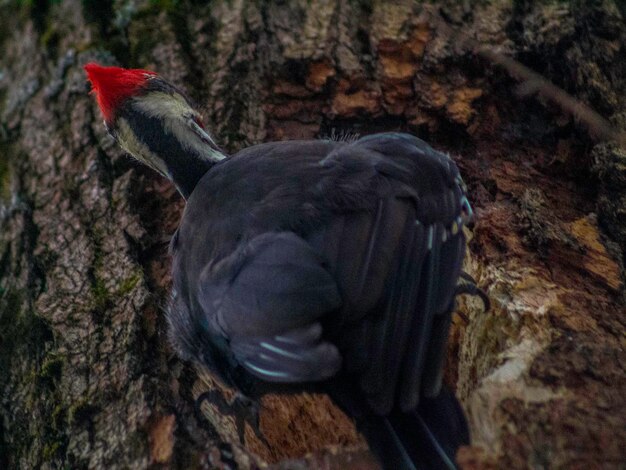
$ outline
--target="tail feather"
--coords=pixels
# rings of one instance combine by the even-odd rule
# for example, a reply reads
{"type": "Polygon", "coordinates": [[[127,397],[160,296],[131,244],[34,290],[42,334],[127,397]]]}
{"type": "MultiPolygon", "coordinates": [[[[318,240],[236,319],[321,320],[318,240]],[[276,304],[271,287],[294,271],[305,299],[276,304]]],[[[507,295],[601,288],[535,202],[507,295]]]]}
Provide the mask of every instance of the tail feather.
{"type": "Polygon", "coordinates": [[[399,436],[407,452],[417,464],[416,468],[431,469],[453,470],[457,468],[455,462],[455,455],[460,446],[469,444],[469,432],[464,414],[459,403],[450,390],[444,387],[435,398],[422,398],[418,409],[412,413],[392,414],[388,418],[399,436]]]}
{"type": "Polygon", "coordinates": [[[460,446],[469,444],[469,433],[465,417],[459,403],[451,391],[444,387],[436,397],[422,399],[417,410],[407,413],[395,411],[386,416],[377,415],[373,412],[365,400],[359,399],[358,394],[351,394],[350,385],[334,383],[330,390],[331,397],[351,416],[355,419],[358,430],[365,436],[370,447],[386,470],[456,470],[455,455],[460,446]]]}

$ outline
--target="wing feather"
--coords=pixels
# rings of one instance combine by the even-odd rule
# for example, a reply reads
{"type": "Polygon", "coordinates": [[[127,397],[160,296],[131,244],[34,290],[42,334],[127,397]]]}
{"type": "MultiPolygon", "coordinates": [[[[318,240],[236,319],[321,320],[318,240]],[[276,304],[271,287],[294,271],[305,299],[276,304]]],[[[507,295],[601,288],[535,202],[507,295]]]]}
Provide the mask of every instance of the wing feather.
{"type": "Polygon", "coordinates": [[[341,368],[341,357],[336,347],[329,343],[321,340],[322,329],[320,323],[314,323],[308,326],[287,332],[281,335],[270,337],[240,337],[231,339],[231,347],[234,354],[247,370],[258,377],[267,381],[292,383],[318,381],[332,377],[341,368]]]}
{"type": "Polygon", "coordinates": [[[200,277],[199,301],[207,317],[213,320],[213,328],[219,330],[228,339],[230,350],[237,360],[249,373],[263,380],[274,382],[299,382],[323,380],[335,374],[341,366],[341,357],[336,347],[323,339],[320,318],[341,306],[341,299],[335,282],[320,258],[303,239],[290,232],[271,232],[259,236],[244,245],[217,266],[207,266],[200,277]]]}
{"type": "Polygon", "coordinates": [[[375,403],[379,412],[386,413],[393,407],[401,371],[400,367],[407,350],[410,338],[408,333],[413,319],[420,281],[421,261],[425,253],[425,231],[423,226],[414,222],[414,211],[409,211],[405,228],[405,234],[399,246],[403,255],[399,257],[394,276],[388,284],[389,293],[385,296],[384,319],[379,336],[374,339],[377,350],[373,351],[370,369],[362,380],[363,387],[368,391],[374,392],[370,400],[375,403]]]}
{"type": "Polygon", "coordinates": [[[343,215],[340,229],[326,230],[324,245],[312,243],[323,255],[328,247],[332,247],[331,266],[345,301],[338,321],[340,336],[337,340],[348,370],[358,376],[360,387],[367,395],[371,406],[381,413],[388,413],[395,405],[403,410],[414,410],[417,406],[421,395],[432,396],[439,391],[441,383],[441,369],[446,348],[453,297],[465,250],[465,240],[461,229],[465,199],[458,170],[450,158],[434,150],[419,139],[402,134],[387,134],[367,137],[338,149],[324,161],[327,166],[334,160],[350,168],[359,166],[354,161],[368,162],[383,181],[377,187],[378,195],[375,210],[343,215]]]}
{"type": "Polygon", "coordinates": [[[454,308],[454,291],[459,275],[465,249],[465,237],[461,231],[446,241],[442,246],[441,267],[440,272],[441,286],[437,308],[437,314],[434,320],[423,372],[422,387],[422,395],[431,398],[439,394],[442,384],[443,368],[452,315],[454,308]]]}
{"type": "Polygon", "coordinates": [[[433,224],[427,228],[426,243],[427,255],[424,263],[417,301],[417,307],[413,316],[409,333],[412,341],[402,363],[402,380],[399,397],[400,408],[404,410],[410,410],[415,408],[419,402],[421,376],[431,331],[437,298],[440,251],[440,242],[442,235],[442,228],[440,224],[433,224]]]}

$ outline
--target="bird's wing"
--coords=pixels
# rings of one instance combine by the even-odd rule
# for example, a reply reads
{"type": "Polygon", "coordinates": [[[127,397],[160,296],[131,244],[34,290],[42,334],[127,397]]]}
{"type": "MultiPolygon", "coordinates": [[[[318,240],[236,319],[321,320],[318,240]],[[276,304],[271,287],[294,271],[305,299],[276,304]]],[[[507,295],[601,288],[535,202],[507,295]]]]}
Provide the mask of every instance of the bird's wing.
{"type": "Polygon", "coordinates": [[[462,227],[467,205],[458,170],[450,158],[434,150],[417,138],[403,134],[384,134],[365,138],[343,147],[329,157],[325,163],[347,166],[369,164],[380,181],[371,188],[378,198],[375,210],[344,215],[311,237],[310,244],[329,260],[330,270],[335,276],[344,300],[344,308],[337,316],[336,323],[328,330],[340,332],[336,339],[348,370],[356,374],[361,390],[366,394],[371,405],[380,413],[388,413],[394,406],[406,411],[416,409],[420,395],[433,396],[439,392],[441,384],[441,370],[447,339],[454,294],[465,251],[465,242],[462,227]]]}
{"type": "Polygon", "coordinates": [[[341,358],[336,346],[322,340],[320,317],[341,307],[341,300],[335,281],[324,265],[321,259],[303,239],[291,232],[269,232],[258,236],[243,244],[232,254],[215,265],[206,267],[200,276],[198,301],[211,320],[210,328],[224,335],[238,363],[254,376],[270,382],[306,382],[323,380],[335,374],[341,366],[341,358]]]}

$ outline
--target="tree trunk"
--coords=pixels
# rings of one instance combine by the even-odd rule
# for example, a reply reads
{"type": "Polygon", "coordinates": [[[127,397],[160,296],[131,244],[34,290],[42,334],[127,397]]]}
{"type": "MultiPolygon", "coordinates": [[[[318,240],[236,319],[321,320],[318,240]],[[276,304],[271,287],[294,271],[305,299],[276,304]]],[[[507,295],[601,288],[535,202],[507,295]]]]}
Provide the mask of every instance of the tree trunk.
{"type": "Polygon", "coordinates": [[[324,395],[270,396],[263,399],[260,426],[267,442],[258,439],[248,426],[241,446],[233,417],[206,403],[194,414],[194,400],[202,391],[217,390],[227,401],[233,392],[216,388],[208,373],[176,358],[166,340],[164,315],[170,282],[167,244],[185,205],[170,184],[125,156],[107,136],[81,67],[88,61],[152,69],[182,88],[201,106],[216,138],[229,151],[269,140],[311,138],[396,130],[412,132],[455,157],[468,184],[477,217],[466,268],[490,295],[493,309],[484,314],[476,301],[464,303],[454,325],[446,377],[461,399],[469,417],[473,445],[460,450],[458,460],[463,468],[619,468],[626,460],[626,396],[623,263],[626,246],[626,150],[617,143],[604,142],[582,113],[573,118],[531,79],[519,86],[514,73],[475,46],[518,60],[609,119],[617,129],[626,129],[626,9],[621,1],[563,2],[483,1],[470,8],[456,2],[366,1],[183,1],[113,0],[0,1],[0,400],[0,468],[201,468],[247,468],[276,463],[276,468],[377,468],[374,460],[350,421],[324,395]]]}

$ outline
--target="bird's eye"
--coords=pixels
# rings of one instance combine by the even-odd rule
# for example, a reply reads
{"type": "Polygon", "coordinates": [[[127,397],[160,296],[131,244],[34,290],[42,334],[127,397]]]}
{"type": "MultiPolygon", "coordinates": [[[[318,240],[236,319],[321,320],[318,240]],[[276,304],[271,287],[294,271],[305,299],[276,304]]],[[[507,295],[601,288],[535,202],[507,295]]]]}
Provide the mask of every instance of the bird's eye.
{"type": "Polygon", "coordinates": [[[201,129],[205,130],[205,126],[201,120],[201,119],[196,116],[193,116],[193,120],[201,129]]]}
{"type": "Polygon", "coordinates": [[[206,131],[204,126],[201,120],[196,116],[192,116],[189,122],[191,127],[201,140],[208,144],[214,148],[218,148],[213,140],[206,131]]]}

